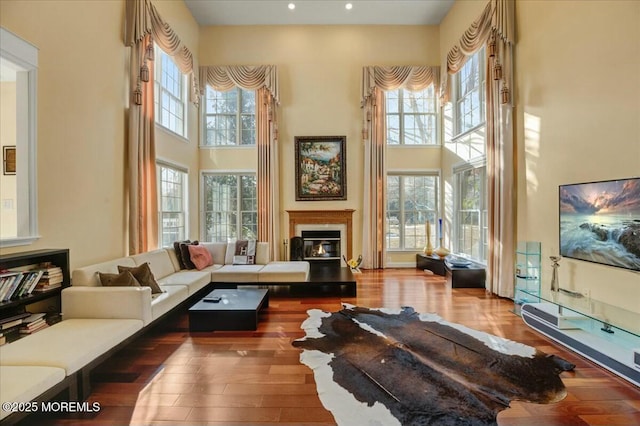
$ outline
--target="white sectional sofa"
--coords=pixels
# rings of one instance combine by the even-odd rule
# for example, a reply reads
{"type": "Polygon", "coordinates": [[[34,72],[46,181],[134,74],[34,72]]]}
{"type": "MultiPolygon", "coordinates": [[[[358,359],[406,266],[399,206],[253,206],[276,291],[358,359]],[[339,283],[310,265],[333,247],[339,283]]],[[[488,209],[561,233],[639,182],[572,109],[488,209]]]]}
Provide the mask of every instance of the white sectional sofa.
{"type": "MultiPolygon", "coordinates": [[[[181,270],[174,249],[162,249],[82,267],[72,271],[72,285],[61,292],[63,321],[27,337],[0,347],[0,391],[3,401],[27,402],[44,396],[53,397],[46,389],[69,390],[70,399],[77,396],[82,400],[89,395],[89,371],[112,353],[132,340],[148,326],[178,306],[202,294],[210,283],[252,284],[257,285],[309,281],[309,262],[269,262],[268,243],[257,243],[256,265],[233,265],[234,243],[199,243],[211,253],[214,264],[201,270],[181,270]],[[136,267],[148,262],[148,264],[163,293],[153,294],[150,287],[102,287],[97,273],[118,273],[118,266],[136,267]]],[[[9,423],[20,418],[0,409],[0,422],[9,423]]]]}

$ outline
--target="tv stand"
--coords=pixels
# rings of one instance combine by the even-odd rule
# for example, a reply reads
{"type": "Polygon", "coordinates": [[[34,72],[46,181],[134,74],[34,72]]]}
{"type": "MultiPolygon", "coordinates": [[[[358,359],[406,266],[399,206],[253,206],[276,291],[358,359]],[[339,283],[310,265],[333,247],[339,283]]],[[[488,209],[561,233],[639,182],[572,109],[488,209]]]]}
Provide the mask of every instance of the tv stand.
{"type": "Polygon", "coordinates": [[[521,308],[521,316],[527,325],[636,385],[640,387],[640,314],[585,297],[578,298],[559,292],[548,292],[540,294],[532,292],[529,296],[530,301],[523,304],[521,308]]]}

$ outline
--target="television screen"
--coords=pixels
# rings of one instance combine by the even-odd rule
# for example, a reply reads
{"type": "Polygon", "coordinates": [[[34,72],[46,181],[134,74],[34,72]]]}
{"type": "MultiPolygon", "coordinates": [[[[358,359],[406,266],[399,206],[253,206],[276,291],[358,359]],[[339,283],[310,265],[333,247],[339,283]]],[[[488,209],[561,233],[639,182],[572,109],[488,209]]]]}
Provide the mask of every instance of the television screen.
{"type": "Polygon", "coordinates": [[[619,180],[563,185],[559,186],[560,226],[560,256],[640,271],[640,177],[619,180]]]}

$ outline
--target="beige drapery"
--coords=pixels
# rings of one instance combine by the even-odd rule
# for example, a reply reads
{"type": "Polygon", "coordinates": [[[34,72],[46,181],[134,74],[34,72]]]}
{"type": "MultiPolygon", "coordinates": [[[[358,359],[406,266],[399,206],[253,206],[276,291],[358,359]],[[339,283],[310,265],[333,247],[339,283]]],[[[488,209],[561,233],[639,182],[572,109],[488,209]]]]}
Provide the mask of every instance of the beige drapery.
{"type": "Polygon", "coordinates": [[[402,88],[414,91],[424,89],[432,84],[438,88],[439,71],[438,67],[418,66],[398,66],[388,67],[370,66],[363,68],[363,73],[361,91],[361,106],[363,110],[363,139],[365,151],[364,171],[363,238],[362,249],[363,260],[362,267],[366,269],[376,269],[385,267],[385,230],[386,226],[385,211],[386,167],[385,163],[386,141],[386,111],[384,91],[402,88]]]}
{"type": "Polygon", "coordinates": [[[489,250],[487,257],[487,290],[504,297],[513,297],[513,289],[515,238],[515,217],[516,207],[513,189],[515,182],[511,93],[513,73],[512,58],[512,47],[514,43],[514,0],[491,0],[482,13],[465,32],[457,45],[450,50],[447,56],[447,70],[443,73],[442,98],[449,100],[449,88],[446,75],[456,73],[472,55],[486,45],[486,77],[488,81],[485,88],[486,98],[488,218],[489,250]]]}
{"type": "Polygon", "coordinates": [[[163,20],[149,0],[126,0],[126,7],[124,43],[130,47],[130,90],[133,98],[129,101],[128,118],[128,132],[127,149],[129,254],[141,253],[157,248],[158,228],[155,142],[154,91],[154,83],[153,60],[150,60],[149,54],[154,42],[171,55],[182,72],[191,75],[191,100],[198,103],[197,80],[193,74],[193,58],[191,54],[168,24],[163,20]],[[149,80],[145,82],[141,79],[143,65],[148,67],[149,80]]]}
{"type": "Polygon", "coordinates": [[[200,92],[204,95],[207,84],[219,91],[227,91],[235,87],[239,87],[246,90],[256,90],[256,123],[258,160],[257,181],[258,209],[258,240],[268,242],[270,247],[271,259],[278,260],[280,256],[279,233],[280,226],[279,207],[279,177],[277,124],[276,107],[279,102],[278,80],[277,67],[270,65],[260,66],[200,66],[200,92]]]}

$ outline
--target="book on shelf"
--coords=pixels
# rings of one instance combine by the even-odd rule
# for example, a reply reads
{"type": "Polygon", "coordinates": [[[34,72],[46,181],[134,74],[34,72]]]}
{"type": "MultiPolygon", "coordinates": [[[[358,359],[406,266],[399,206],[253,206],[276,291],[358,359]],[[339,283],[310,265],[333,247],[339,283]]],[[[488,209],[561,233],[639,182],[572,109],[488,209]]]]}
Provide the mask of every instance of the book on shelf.
{"type": "Polygon", "coordinates": [[[40,293],[50,291],[61,287],[61,282],[54,284],[47,284],[41,285],[40,283],[33,289],[32,293],[40,293]]]}
{"type": "Polygon", "coordinates": [[[40,330],[49,326],[45,320],[44,321],[44,317],[34,321],[28,324],[23,324],[19,331],[22,334],[30,334],[40,330]]]}
{"type": "Polygon", "coordinates": [[[23,324],[23,320],[21,317],[20,319],[16,319],[12,321],[6,322],[2,324],[0,324],[0,330],[3,330],[4,332],[8,332],[8,330],[12,328],[20,325],[23,324]]]}
{"type": "Polygon", "coordinates": [[[30,324],[37,321],[42,320],[44,320],[46,313],[33,313],[23,319],[25,324],[30,324]]]}
{"type": "Polygon", "coordinates": [[[31,315],[31,313],[27,312],[22,312],[18,313],[15,313],[2,318],[0,318],[0,329],[5,328],[9,328],[7,327],[2,327],[7,323],[13,322],[19,319],[21,323],[23,320],[31,315]]]}

